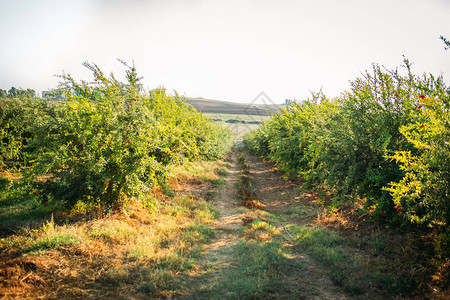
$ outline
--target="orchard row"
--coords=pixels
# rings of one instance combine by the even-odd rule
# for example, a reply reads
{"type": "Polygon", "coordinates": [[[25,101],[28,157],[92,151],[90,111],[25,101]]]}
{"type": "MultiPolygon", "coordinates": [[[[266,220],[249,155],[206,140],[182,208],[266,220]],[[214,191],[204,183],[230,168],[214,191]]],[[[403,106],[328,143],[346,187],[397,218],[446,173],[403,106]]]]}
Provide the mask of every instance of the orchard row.
{"type": "Polygon", "coordinates": [[[29,192],[38,196],[45,203],[49,201],[60,201],[68,205],[72,205],[79,201],[98,202],[107,205],[121,205],[125,201],[134,197],[141,197],[153,187],[164,185],[173,167],[190,160],[217,159],[229,148],[231,141],[231,133],[198,112],[184,101],[179,95],[172,96],[167,94],[164,89],[157,89],[145,94],[138,89],[139,78],[134,67],[127,66],[126,78],[128,82],[124,84],[116,80],[113,75],[107,78],[96,65],[84,63],[93,72],[93,82],[78,82],[69,75],[62,75],[63,82],[61,87],[65,95],[64,100],[52,101],[44,100],[33,97],[10,97],[1,99],[0,116],[0,165],[4,168],[12,168],[21,173],[21,184],[27,187],[29,192]]]}
{"type": "Polygon", "coordinates": [[[285,108],[282,113],[265,122],[260,129],[248,133],[244,138],[245,145],[252,151],[273,161],[290,176],[303,178],[309,183],[325,186],[339,195],[350,195],[365,200],[364,212],[386,221],[409,222],[432,225],[450,224],[450,91],[443,82],[442,78],[429,75],[416,76],[412,74],[409,62],[405,59],[406,69],[404,76],[397,70],[387,70],[375,65],[372,72],[368,72],[351,83],[351,88],[336,99],[328,99],[322,94],[317,94],[310,100],[293,104],[285,108]]]}

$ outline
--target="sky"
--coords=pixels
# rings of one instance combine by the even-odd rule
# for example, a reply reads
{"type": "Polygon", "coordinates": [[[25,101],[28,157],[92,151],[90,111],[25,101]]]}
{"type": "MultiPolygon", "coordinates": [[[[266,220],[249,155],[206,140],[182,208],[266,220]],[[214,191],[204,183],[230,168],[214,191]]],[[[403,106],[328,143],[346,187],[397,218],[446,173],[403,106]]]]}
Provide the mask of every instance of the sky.
{"type": "Polygon", "coordinates": [[[162,87],[189,97],[198,97],[244,103],[256,102],[263,91],[272,103],[281,103],[288,99],[302,100],[321,89],[328,97],[334,97],[349,89],[349,82],[359,77],[375,63],[391,69],[401,67],[405,55],[413,64],[413,72],[417,74],[430,73],[443,76],[446,83],[450,86],[450,50],[445,50],[440,34],[450,39],[450,0],[380,0],[376,1],[356,0],[229,0],[225,1],[205,0],[74,0],[70,1],[52,0],[0,0],[0,88],[7,90],[11,87],[31,88],[39,92],[57,87],[60,79],[54,76],[64,72],[79,80],[91,80],[93,75],[81,63],[88,61],[96,64],[107,74],[113,72],[117,78],[124,80],[125,69],[116,59],[123,59],[130,64],[134,63],[146,89],[162,87]]]}

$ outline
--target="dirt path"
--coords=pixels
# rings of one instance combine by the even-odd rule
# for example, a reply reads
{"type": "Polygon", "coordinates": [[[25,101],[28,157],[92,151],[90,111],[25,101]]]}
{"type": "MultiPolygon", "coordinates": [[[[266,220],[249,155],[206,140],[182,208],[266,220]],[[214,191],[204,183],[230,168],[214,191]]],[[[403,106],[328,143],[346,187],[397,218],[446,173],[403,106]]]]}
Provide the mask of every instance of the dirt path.
{"type": "Polygon", "coordinates": [[[229,175],[213,201],[216,208],[220,216],[213,228],[215,237],[204,249],[202,264],[197,272],[196,271],[188,281],[188,286],[191,286],[191,293],[180,298],[192,299],[203,298],[219,297],[220,284],[229,269],[235,267],[236,263],[231,250],[239,241],[243,232],[242,219],[247,212],[239,203],[236,196],[236,188],[238,171],[236,165],[236,157],[233,155],[230,162],[229,175]]]}
{"type": "Polygon", "coordinates": [[[295,222],[296,224],[311,225],[311,221],[319,213],[312,208],[305,208],[308,212],[302,211],[308,217],[297,217],[297,214],[288,214],[292,209],[293,204],[297,204],[301,202],[301,198],[296,188],[295,184],[282,178],[282,174],[271,164],[248,154],[248,162],[251,167],[250,172],[256,183],[257,193],[261,202],[265,205],[264,209],[276,216],[284,215],[285,222],[280,221],[281,226],[277,229],[284,234],[284,246],[292,249],[292,254],[291,258],[295,264],[302,266],[303,270],[303,274],[290,274],[286,276],[286,280],[292,281],[300,286],[298,291],[300,294],[285,295],[287,299],[301,298],[310,299],[349,299],[341,289],[333,284],[328,270],[324,268],[308,255],[295,246],[292,240],[288,235],[286,231],[283,223],[290,223],[295,222]],[[291,215],[287,219],[286,214],[291,215]]]}
{"type": "MultiPolygon", "coordinates": [[[[308,255],[297,248],[285,230],[284,225],[292,203],[299,202],[300,198],[297,194],[293,183],[283,180],[280,173],[270,164],[266,163],[246,153],[250,170],[250,177],[254,180],[256,196],[263,206],[261,209],[249,209],[244,207],[238,199],[237,192],[238,177],[240,173],[237,163],[236,152],[234,152],[231,164],[230,173],[214,201],[215,205],[219,211],[220,217],[214,227],[215,237],[211,242],[205,246],[203,259],[200,268],[188,279],[187,284],[192,292],[180,298],[195,299],[199,298],[220,299],[245,299],[249,298],[278,299],[350,299],[339,287],[333,284],[328,271],[308,255]],[[236,250],[249,245],[256,245],[262,249],[269,243],[275,243],[281,247],[276,251],[284,253],[284,260],[268,265],[268,268],[258,272],[267,272],[267,278],[263,278],[264,274],[255,276],[250,270],[253,265],[245,266],[246,258],[242,259],[236,250]],[[269,219],[276,229],[272,231],[274,239],[265,232],[251,229],[257,220],[264,221],[269,219]]],[[[311,220],[307,218],[298,218],[297,214],[293,214],[289,222],[296,221],[306,224],[311,220]]],[[[261,259],[257,257],[255,264],[261,259]]],[[[265,255],[262,251],[262,259],[265,255]]]]}

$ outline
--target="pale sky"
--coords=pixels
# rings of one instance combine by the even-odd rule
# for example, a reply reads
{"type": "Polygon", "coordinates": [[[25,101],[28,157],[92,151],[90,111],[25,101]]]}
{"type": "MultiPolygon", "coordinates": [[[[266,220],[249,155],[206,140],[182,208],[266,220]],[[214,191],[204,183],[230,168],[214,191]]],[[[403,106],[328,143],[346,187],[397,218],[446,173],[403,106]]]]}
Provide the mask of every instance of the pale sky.
{"type": "Polygon", "coordinates": [[[34,89],[38,92],[56,87],[59,79],[52,75],[66,72],[78,79],[91,79],[90,72],[81,65],[86,60],[98,64],[105,73],[113,72],[122,80],[125,69],[116,59],[134,62],[146,88],[151,89],[161,86],[187,96],[248,103],[263,91],[277,104],[287,99],[304,99],[310,96],[310,92],[322,89],[327,96],[337,96],[349,88],[349,82],[376,63],[393,69],[403,64],[402,54],[413,62],[413,72],[422,73],[443,74],[445,82],[450,85],[450,50],[445,51],[440,35],[450,38],[450,0],[300,0],[296,1],[256,0],[252,1],[178,0],[75,0],[71,1],[55,0],[0,0],[0,88],[8,90],[11,86],[34,89]]]}

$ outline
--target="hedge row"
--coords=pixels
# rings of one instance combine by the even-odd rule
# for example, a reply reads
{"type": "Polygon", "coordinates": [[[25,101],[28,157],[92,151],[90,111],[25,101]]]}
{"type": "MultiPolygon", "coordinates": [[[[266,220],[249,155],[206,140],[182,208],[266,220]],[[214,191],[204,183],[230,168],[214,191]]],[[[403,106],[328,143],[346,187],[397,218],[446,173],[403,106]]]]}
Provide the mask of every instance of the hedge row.
{"type": "Polygon", "coordinates": [[[361,77],[351,82],[351,88],[336,99],[329,99],[320,93],[308,101],[293,104],[283,109],[282,113],[263,123],[262,127],[245,135],[244,143],[252,152],[272,160],[290,176],[305,178],[307,182],[326,186],[340,193],[366,199],[365,206],[366,211],[385,220],[407,220],[415,223],[430,224],[450,224],[450,111],[450,94],[441,77],[430,75],[417,76],[412,74],[409,62],[405,60],[407,73],[402,76],[398,70],[387,70],[374,64],[373,72],[367,72],[361,77]]]}
{"type": "Polygon", "coordinates": [[[128,83],[124,84],[116,80],[113,75],[106,77],[96,65],[84,63],[94,74],[92,82],[78,82],[69,75],[61,76],[64,81],[62,88],[65,95],[64,100],[56,101],[49,101],[36,98],[3,98],[0,110],[0,163],[5,167],[17,167],[22,174],[24,183],[31,186],[33,193],[38,194],[44,202],[55,200],[71,205],[80,200],[88,202],[99,202],[105,204],[119,204],[132,197],[142,197],[152,186],[163,185],[173,166],[179,165],[189,160],[216,159],[223,155],[231,145],[231,133],[197,111],[185,102],[179,95],[169,96],[163,88],[146,93],[140,92],[138,86],[139,78],[134,67],[128,67],[126,76],[128,83]]]}

